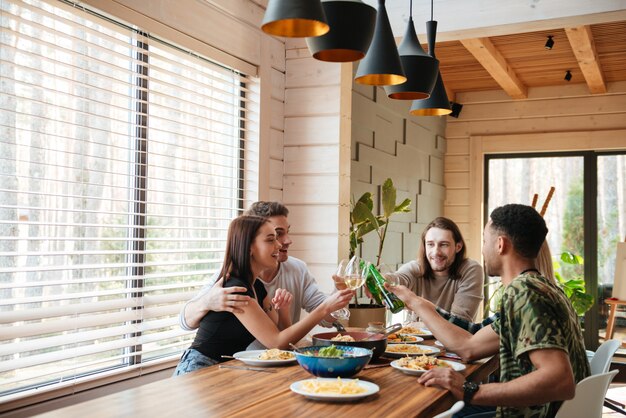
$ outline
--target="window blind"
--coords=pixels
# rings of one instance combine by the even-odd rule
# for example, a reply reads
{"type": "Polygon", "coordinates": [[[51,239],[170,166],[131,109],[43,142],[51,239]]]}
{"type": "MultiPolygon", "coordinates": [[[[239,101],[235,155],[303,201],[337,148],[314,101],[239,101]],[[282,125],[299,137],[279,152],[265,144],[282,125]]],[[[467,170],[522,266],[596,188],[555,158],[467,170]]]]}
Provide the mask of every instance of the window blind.
{"type": "Polygon", "coordinates": [[[0,397],[89,376],[178,356],[194,336],[179,329],[176,317],[181,307],[221,264],[228,224],[242,209],[256,183],[258,130],[258,81],[91,10],[63,2],[3,0],[1,4],[0,74],[0,397]]]}

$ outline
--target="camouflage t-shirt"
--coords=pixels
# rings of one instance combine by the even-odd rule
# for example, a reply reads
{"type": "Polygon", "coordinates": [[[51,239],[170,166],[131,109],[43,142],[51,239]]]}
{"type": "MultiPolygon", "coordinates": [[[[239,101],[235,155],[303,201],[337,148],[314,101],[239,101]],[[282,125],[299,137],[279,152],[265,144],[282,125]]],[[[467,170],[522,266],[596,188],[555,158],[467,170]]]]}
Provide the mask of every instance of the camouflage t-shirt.
{"type": "MultiPolygon", "coordinates": [[[[491,325],[500,338],[500,382],[508,382],[535,370],[528,356],[529,352],[536,349],[556,348],[564,350],[569,356],[576,383],[591,374],[577,315],[567,297],[557,285],[535,272],[528,272],[517,277],[504,289],[500,309],[500,318],[491,325]]],[[[524,408],[512,407],[498,407],[496,417],[554,417],[562,402],[558,401],[524,408]]]]}

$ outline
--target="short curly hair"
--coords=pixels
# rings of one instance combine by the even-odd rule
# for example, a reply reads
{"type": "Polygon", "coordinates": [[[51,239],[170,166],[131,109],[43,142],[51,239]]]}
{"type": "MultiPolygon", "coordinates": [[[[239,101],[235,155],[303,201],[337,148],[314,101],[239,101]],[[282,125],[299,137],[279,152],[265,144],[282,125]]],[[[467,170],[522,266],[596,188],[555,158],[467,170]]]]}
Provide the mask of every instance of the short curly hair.
{"type": "Polygon", "coordinates": [[[279,202],[273,201],[257,201],[252,204],[249,209],[244,212],[243,215],[250,215],[261,216],[267,218],[275,216],[283,216],[288,217],[289,211],[286,206],[279,202]]]}
{"type": "Polygon", "coordinates": [[[547,234],[548,230],[544,219],[535,209],[530,206],[519,204],[507,204],[493,210],[490,216],[492,223],[491,227],[495,230],[508,236],[517,252],[523,257],[528,258],[536,258],[547,234]]]}

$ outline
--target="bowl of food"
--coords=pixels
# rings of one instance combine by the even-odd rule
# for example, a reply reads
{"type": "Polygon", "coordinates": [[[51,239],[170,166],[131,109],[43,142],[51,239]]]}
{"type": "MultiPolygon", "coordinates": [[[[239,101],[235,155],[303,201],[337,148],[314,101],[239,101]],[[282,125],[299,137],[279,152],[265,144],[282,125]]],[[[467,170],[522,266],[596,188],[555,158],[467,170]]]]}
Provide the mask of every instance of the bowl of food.
{"type": "Polygon", "coordinates": [[[322,377],[343,377],[345,378],[353,376],[360,372],[364,366],[368,364],[371,359],[373,354],[372,350],[360,347],[356,347],[339,345],[332,345],[328,346],[311,346],[298,349],[295,353],[297,362],[307,371],[315,376],[322,377]]]}
{"type": "Polygon", "coordinates": [[[398,331],[403,326],[399,324],[395,324],[379,333],[375,333],[362,331],[357,331],[329,332],[314,334],[312,337],[313,344],[318,346],[341,345],[356,347],[360,347],[373,350],[373,355],[372,360],[378,359],[385,351],[387,347],[387,334],[398,331]]]}

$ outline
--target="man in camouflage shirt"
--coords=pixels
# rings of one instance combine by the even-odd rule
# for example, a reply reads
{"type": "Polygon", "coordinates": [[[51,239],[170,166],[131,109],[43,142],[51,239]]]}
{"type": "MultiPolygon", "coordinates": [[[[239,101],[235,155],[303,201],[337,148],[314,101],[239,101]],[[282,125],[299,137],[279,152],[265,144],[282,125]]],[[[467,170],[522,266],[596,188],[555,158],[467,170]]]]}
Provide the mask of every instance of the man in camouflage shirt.
{"type": "Polygon", "coordinates": [[[439,386],[451,391],[453,395],[471,406],[455,416],[470,416],[469,412],[485,411],[497,406],[494,417],[554,417],[563,400],[574,398],[576,383],[589,375],[590,371],[577,316],[568,299],[554,282],[543,277],[536,269],[535,259],[547,233],[547,228],[542,217],[530,206],[513,204],[494,209],[484,230],[483,255],[487,274],[500,277],[505,288],[498,317],[492,324],[481,329],[473,335],[447,321],[439,315],[433,305],[401,286],[392,289],[405,303],[407,307],[417,313],[438,339],[450,350],[458,354],[466,361],[482,358],[496,354],[500,355],[500,382],[477,385],[466,381],[461,374],[447,368],[437,368],[423,374],[418,381],[427,386],[439,386]]]}

